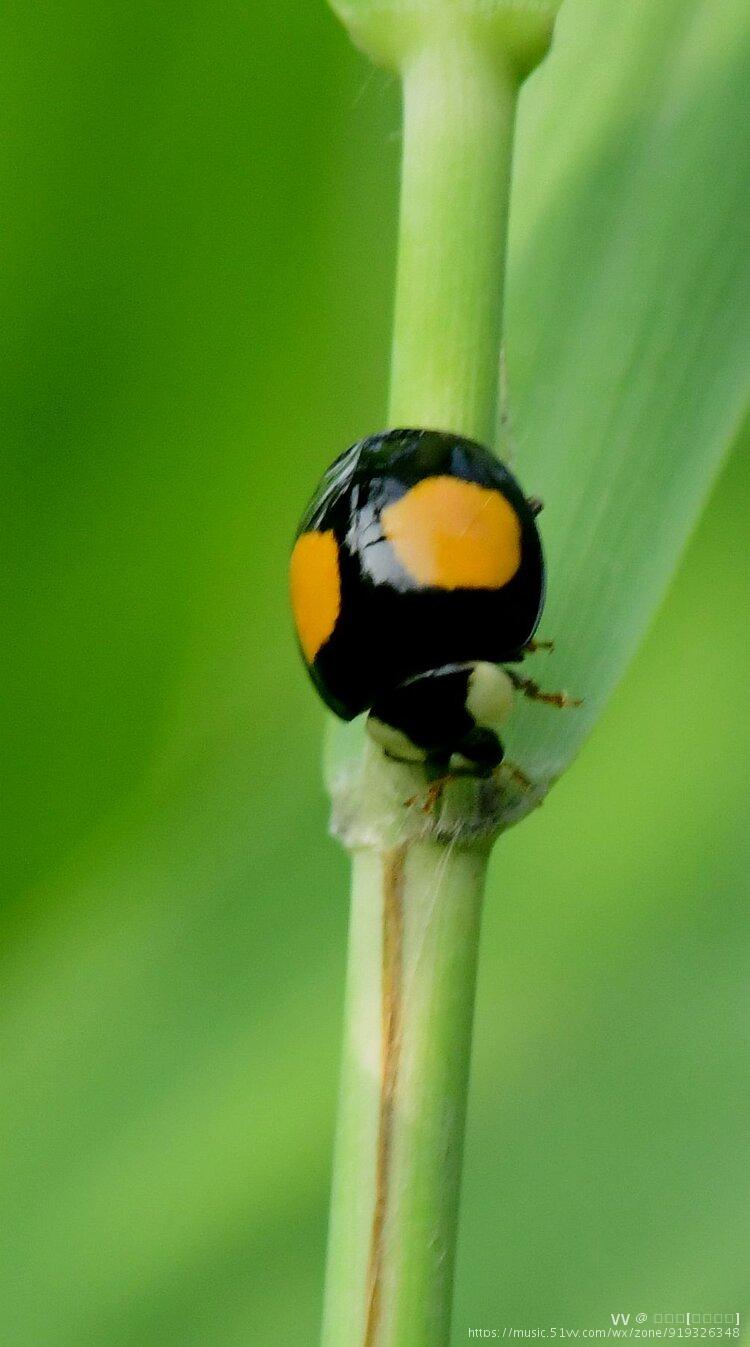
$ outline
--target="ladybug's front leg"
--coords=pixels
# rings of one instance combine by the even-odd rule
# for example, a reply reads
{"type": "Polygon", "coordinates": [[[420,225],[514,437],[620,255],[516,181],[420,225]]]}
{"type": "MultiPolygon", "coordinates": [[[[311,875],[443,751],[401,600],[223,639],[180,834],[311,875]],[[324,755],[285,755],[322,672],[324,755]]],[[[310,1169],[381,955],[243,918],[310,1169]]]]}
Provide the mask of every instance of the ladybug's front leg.
{"type": "Polygon", "coordinates": [[[563,708],[576,707],[582,704],[581,699],[575,698],[562,691],[548,692],[544,691],[535,680],[522,677],[510,669],[506,669],[509,678],[516,689],[531,700],[563,708]]]}
{"type": "Polygon", "coordinates": [[[520,647],[515,655],[506,659],[505,663],[511,663],[515,664],[523,662],[526,656],[537,653],[540,651],[551,652],[555,648],[553,640],[539,640],[531,638],[520,647]]]}

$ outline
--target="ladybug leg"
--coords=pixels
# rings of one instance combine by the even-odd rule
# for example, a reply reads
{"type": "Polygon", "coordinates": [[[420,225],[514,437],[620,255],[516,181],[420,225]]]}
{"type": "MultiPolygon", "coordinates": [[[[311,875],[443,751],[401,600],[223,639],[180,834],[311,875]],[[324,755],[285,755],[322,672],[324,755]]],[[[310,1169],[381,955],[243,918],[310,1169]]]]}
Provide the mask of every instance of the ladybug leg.
{"type": "Polygon", "coordinates": [[[513,780],[522,787],[523,791],[527,792],[533,789],[534,784],[530,778],[515,764],[510,762],[506,759],[504,764],[505,768],[513,780]]]}
{"type": "Polygon", "coordinates": [[[541,650],[548,651],[554,650],[554,640],[541,640],[531,639],[522,647],[523,653],[535,653],[541,650]]]}
{"type": "MultiPolygon", "coordinates": [[[[493,753],[492,758],[485,763],[466,759],[462,762],[462,751],[458,750],[449,760],[442,758],[426,765],[433,767],[437,774],[430,779],[424,796],[416,794],[404,801],[404,807],[411,807],[419,801],[421,811],[426,814],[431,814],[440,803],[447,787],[454,783],[467,778],[479,779],[492,777],[498,763],[497,750],[493,753]]],[[[499,755],[502,761],[502,749],[499,755]]]]}
{"type": "Polygon", "coordinates": [[[581,699],[571,697],[566,693],[561,691],[549,692],[544,691],[535,680],[522,677],[511,670],[506,670],[513,686],[531,700],[540,702],[561,708],[576,707],[582,704],[581,699]]]}
{"type": "Polygon", "coordinates": [[[407,807],[414,806],[419,800],[421,812],[427,815],[431,814],[439,805],[448,786],[463,779],[469,778],[482,779],[493,774],[489,772],[467,768],[455,768],[440,776],[435,778],[429,783],[424,796],[413,795],[403,803],[407,807]]]}
{"type": "Polygon", "coordinates": [[[421,812],[428,814],[432,812],[440,802],[447,786],[456,778],[457,774],[449,769],[449,764],[447,760],[443,760],[439,763],[435,762],[426,765],[429,770],[430,765],[438,774],[430,778],[424,795],[417,793],[409,797],[403,802],[405,808],[410,808],[419,803],[421,812]]]}
{"type": "Polygon", "coordinates": [[[538,497],[529,497],[527,500],[527,504],[531,512],[534,517],[538,516],[544,508],[543,503],[538,497]]]}
{"type": "Polygon", "coordinates": [[[449,772],[431,781],[420,805],[421,812],[425,814],[431,814],[440,803],[446,788],[455,778],[455,774],[449,772]]]}
{"type": "Polygon", "coordinates": [[[440,802],[446,788],[453,783],[467,778],[477,780],[491,778],[504,758],[504,751],[496,734],[485,728],[477,726],[456,747],[447,763],[443,760],[432,762],[439,774],[430,782],[421,807],[424,813],[430,814],[440,802]]]}

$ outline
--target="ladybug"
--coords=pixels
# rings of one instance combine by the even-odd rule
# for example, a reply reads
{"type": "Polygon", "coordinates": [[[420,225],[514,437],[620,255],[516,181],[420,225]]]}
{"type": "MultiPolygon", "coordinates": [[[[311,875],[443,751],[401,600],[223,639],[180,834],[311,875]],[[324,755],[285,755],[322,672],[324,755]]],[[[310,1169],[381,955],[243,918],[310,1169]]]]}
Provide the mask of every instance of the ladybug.
{"type": "Polygon", "coordinates": [[[563,694],[542,694],[535,683],[501,667],[521,661],[533,642],[544,602],[545,568],[535,517],[542,505],[526,497],[515,477],[487,448],[462,436],[432,430],[394,429],[360,440],[338,457],[325,474],[299,526],[290,564],[291,601],[299,644],[313,682],[326,705],[345,721],[367,711],[367,730],[388,755],[402,761],[423,762],[437,769],[487,776],[501,763],[505,754],[497,731],[511,712],[514,686],[547,700],[558,700],[563,694]]]}

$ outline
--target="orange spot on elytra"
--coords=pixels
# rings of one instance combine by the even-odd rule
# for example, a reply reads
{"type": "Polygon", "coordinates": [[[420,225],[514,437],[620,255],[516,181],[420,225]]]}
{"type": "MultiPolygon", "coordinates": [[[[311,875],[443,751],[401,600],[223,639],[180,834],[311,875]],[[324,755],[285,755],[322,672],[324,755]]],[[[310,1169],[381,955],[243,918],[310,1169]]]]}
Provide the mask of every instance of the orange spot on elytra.
{"type": "Polygon", "coordinates": [[[499,491],[447,475],[424,478],[381,513],[381,526],[403,567],[419,584],[447,589],[472,588],[498,588],[509,582],[518,570],[521,559],[521,524],[514,508],[499,491]]]}
{"type": "Polygon", "coordinates": [[[327,641],[334,630],[340,609],[341,591],[337,541],[333,530],[323,532],[315,531],[302,534],[295,543],[290,562],[290,582],[292,610],[301,646],[308,663],[312,663],[323,644],[327,641]]]}

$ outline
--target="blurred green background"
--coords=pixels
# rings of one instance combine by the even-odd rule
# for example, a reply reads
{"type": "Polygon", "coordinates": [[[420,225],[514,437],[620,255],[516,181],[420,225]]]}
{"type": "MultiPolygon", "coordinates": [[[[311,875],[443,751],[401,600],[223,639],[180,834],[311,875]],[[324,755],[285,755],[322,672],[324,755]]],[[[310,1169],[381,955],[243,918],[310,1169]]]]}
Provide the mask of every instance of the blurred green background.
{"type": "MultiPolygon", "coordinates": [[[[326,806],[319,780],[320,711],[297,660],[286,611],[286,555],[297,517],[324,465],[351,440],[382,425],[387,375],[399,119],[396,83],[360,59],[320,0],[29,6],[10,0],[1,18],[2,424],[5,526],[2,840],[0,1341],[10,1347],[225,1347],[315,1342],[320,1306],[346,934],[346,862],[326,836],[326,806]]],[[[747,454],[734,452],[652,634],[581,760],[539,813],[502,843],[494,856],[481,962],[454,1334],[463,1343],[470,1327],[608,1324],[610,1312],[737,1311],[748,1309],[750,1222],[748,947],[750,720],[747,704],[747,454]]],[[[570,264],[535,290],[518,264],[525,238],[513,234],[509,310],[509,373],[525,391],[512,413],[520,447],[533,396],[535,335],[585,309],[585,255],[599,256],[612,228],[601,194],[623,210],[647,126],[727,108],[729,154],[740,182],[750,167],[736,112],[748,84],[750,25],[732,0],[717,4],[713,42],[695,42],[696,0],[647,5],[569,0],[557,50],[522,99],[517,228],[528,238],[543,207],[547,228],[577,200],[581,232],[570,240],[570,264]],[[582,135],[581,105],[592,128],[602,116],[607,133],[582,135]],[[545,163],[547,191],[535,195],[535,163],[545,163]],[[575,69],[578,119],[565,119],[575,69]],[[668,73],[675,46],[683,53],[679,82],[668,73]]],[[[708,183],[716,148],[707,142],[695,164],[697,193],[708,183]]],[[[553,406],[555,370],[545,368],[540,387],[553,406]]]]}

